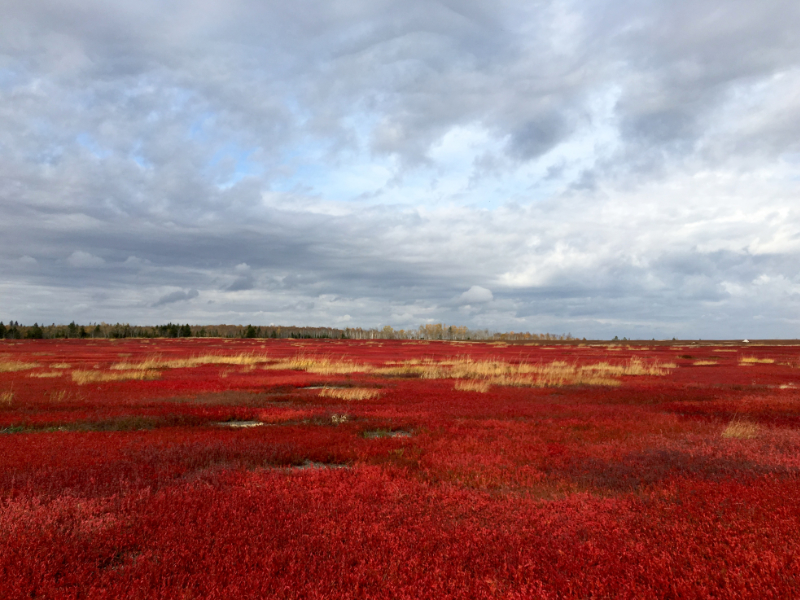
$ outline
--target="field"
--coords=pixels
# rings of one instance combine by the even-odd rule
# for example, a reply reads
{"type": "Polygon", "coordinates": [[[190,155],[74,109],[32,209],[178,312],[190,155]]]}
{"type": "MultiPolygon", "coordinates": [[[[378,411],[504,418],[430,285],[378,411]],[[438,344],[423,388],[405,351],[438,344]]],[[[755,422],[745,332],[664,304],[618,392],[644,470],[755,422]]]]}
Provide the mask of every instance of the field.
{"type": "Polygon", "coordinates": [[[743,345],[569,345],[323,340],[131,340],[0,341],[0,598],[789,598],[800,586],[800,347],[743,345]]]}

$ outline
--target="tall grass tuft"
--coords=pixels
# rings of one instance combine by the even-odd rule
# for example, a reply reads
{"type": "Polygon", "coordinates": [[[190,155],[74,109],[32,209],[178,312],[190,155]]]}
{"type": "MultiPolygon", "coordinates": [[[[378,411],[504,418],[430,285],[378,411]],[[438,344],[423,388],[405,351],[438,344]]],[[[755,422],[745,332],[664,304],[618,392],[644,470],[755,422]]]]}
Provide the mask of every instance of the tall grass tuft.
{"type": "Polygon", "coordinates": [[[160,372],[156,370],[149,370],[123,371],[122,372],[88,371],[78,370],[72,371],[71,375],[74,382],[80,385],[91,383],[125,380],[152,380],[160,378],[160,372]]]}
{"type": "Polygon", "coordinates": [[[10,360],[3,358],[0,361],[0,372],[12,372],[33,369],[41,366],[37,363],[29,362],[22,362],[10,360]]]}
{"type": "Polygon", "coordinates": [[[316,374],[346,374],[360,372],[371,372],[372,366],[345,360],[338,360],[326,357],[314,356],[310,356],[299,354],[294,357],[287,359],[281,360],[275,363],[267,365],[263,368],[274,370],[300,370],[316,374]]]}
{"type": "Polygon", "coordinates": [[[458,380],[454,386],[455,390],[462,391],[468,391],[482,393],[488,392],[491,386],[490,382],[486,380],[482,381],[458,380]]]}
{"type": "Polygon", "coordinates": [[[381,393],[380,390],[365,388],[336,388],[324,387],[320,392],[320,396],[352,401],[353,400],[365,400],[379,397],[381,393]]]}
{"type": "Polygon", "coordinates": [[[110,366],[111,370],[132,371],[144,371],[158,369],[191,368],[207,364],[219,364],[247,366],[269,362],[270,358],[263,354],[242,353],[235,355],[212,354],[176,359],[165,359],[160,356],[151,356],[140,362],[121,362],[110,366]]]}
{"type": "Polygon", "coordinates": [[[723,438],[734,439],[752,439],[758,436],[759,430],[759,425],[745,420],[734,418],[726,427],[721,434],[723,438]]]}

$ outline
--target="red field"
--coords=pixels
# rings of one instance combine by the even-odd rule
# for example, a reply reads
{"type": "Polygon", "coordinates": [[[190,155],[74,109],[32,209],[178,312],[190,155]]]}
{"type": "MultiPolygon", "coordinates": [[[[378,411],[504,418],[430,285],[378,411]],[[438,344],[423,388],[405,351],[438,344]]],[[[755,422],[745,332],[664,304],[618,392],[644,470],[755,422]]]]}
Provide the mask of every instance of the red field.
{"type": "Polygon", "coordinates": [[[800,348],[791,346],[553,346],[450,343],[190,339],[0,342],[0,598],[797,598],[800,579],[800,348]]]}

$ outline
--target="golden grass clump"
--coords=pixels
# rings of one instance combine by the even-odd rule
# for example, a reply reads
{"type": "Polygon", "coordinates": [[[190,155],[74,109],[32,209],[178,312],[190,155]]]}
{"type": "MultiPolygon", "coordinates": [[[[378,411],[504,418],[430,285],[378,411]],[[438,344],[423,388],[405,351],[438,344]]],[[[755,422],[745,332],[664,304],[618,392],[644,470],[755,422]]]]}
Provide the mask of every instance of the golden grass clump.
{"type": "Polygon", "coordinates": [[[622,383],[615,377],[648,375],[655,376],[663,376],[677,366],[673,363],[646,363],[638,358],[633,358],[629,362],[620,364],[598,363],[590,365],[574,365],[559,360],[548,363],[513,363],[497,360],[476,361],[468,358],[449,361],[435,362],[428,360],[423,362],[409,361],[401,365],[380,368],[375,370],[376,374],[392,376],[414,376],[426,379],[439,379],[448,378],[474,380],[483,380],[495,385],[543,387],[570,385],[597,385],[616,386],[622,383]]]}
{"type": "Polygon", "coordinates": [[[91,383],[125,380],[151,380],[160,378],[160,374],[157,370],[152,369],[148,370],[142,370],[117,372],[91,371],[78,370],[71,373],[73,381],[80,385],[91,383]]]}
{"type": "Polygon", "coordinates": [[[12,403],[14,396],[13,390],[8,390],[0,392],[0,404],[4,404],[9,405],[12,403]]]}
{"type": "Polygon", "coordinates": [[[55,369],[68,369],[72,366],[68,363],[54,363],[50,365],[50,368],[55,369]]]}
{"type": "Polygon", "coordinates": [[[693,365],[698,366],[704,366],[717,365],[718,363],[714,360],[696,360],[698,361],[694,361],[693,365]]]}
{"type": "Polygon", "coordinates": [[[52,402],[59,403],[64,401],[72,395],[68,391],[64,390],[52,390],[48,395],[48,399],[52,402]]]}
{"type": "Polygon", "coordinates": [[[337,388],[325,387],[320,390],[320,396],[334,398],[351,401],[354,400],[364,400],[376,398],[381,394],[380,390],[365,388],[337,388]]]}
{"type": "Polygon", "coordinates": [[[38,363],[28,362],[24,362],[9,360],[6,358],[0,358],[0,372],[12,372],[36,368],[40,366],[38,363]]]}
{"type": "Polygon", "coordinates": [[[740,357],[740,365],[745,364],[751,365],[759,363],[764,364],[771,364],[775,362],[775,360],[770,358],[761,358],[750,356],[740,357]]]}
{"type": "Polygon", "coordinates": [[[371,366],[350,361],[344,360],[337,360],[325,357],[300,355],[291,358],[282,360],[264,367],[265,369],[276,370],[300,370],[317,374],[345,374],[359,372],[368,372],[372,370],[371,366]]]}
{"type": "Polygon", "coordinates": [[[47,372],[30,373],[28,377],[35,378],[49,378],[60,377],[64,373],[57,371],[51,371],[47,372]]]}
{"type": "Polygon", "coordinates": [[[489,381],[482,381],[460,380],[455,383],[455,390],[462,391],[467,391],[485,393],[489,391],[491,384],[489,381]]]}
{"type": "Polygon", "coordinates": [[[759,424],[735,418],[728,424],[721,434],[723,438],[734,439],[752,439],[758,436],[759,430],[759,424]]]}
{"type": "Polygon", "coordinates": [[[243,353],[235,355],[212,354],[176,359],[166,359],[160,356],[153,356],[139,362],[120,362],[111,366],[111,370],[136,371],[158,369],[191,368],[207,364],[219,364],[249,366],[268,362],[272,359],[262,354],[243,353]]]}

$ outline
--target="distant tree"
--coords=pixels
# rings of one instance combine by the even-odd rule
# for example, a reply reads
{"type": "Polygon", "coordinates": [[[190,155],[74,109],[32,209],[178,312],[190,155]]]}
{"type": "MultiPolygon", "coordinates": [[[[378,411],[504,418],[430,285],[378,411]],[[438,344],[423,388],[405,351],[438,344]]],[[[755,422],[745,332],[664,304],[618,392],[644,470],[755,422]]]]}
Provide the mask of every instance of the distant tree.
{"type": "Polygon", "coordinates": [[[78,328],[74,321],[73,321],[68,325],[67,332],[67,337],[71,338],[75,338],[78,337],[78,328]]]}
{"type": "Polygon", "coordinates": [[[43,339],[43,332],[42,328],[37,324],[39,323],[35,323],[32,327],[27,330],[26,337],[28,339],[43,339]]]}
{"type": "Polygon", "coordinates": [[[246,329],[244,337],[249,339],[256,338],[257,336],[257,330],[253,326],[249,324],[246,329]]]}
{"type": "Polygon", "coordinates": [[[1,339],[5,338],[6,332],[7,331],[6,327],[2,321],[0,321],[0,339],[1,339]]]}
{"type": "Polygon", "coordinates": [[[82,340],[83,339],[87,338],[89,334],[87,332],[84,326],[82,326],[80,327],[79,336],[82,340]]]}
{"type": "Polygon", "coordinates": [[[99,324],[96,324],[94,329],[92,335],[93,338],[102,336],[102,332],[101,328],[99,324]]]}
{"type": "Polygon", "coordinates": [[[190,327],[189,324],[184,324],[180,329],[179,336],[182,337],[192,337],[192,332],[190,327]]]}

